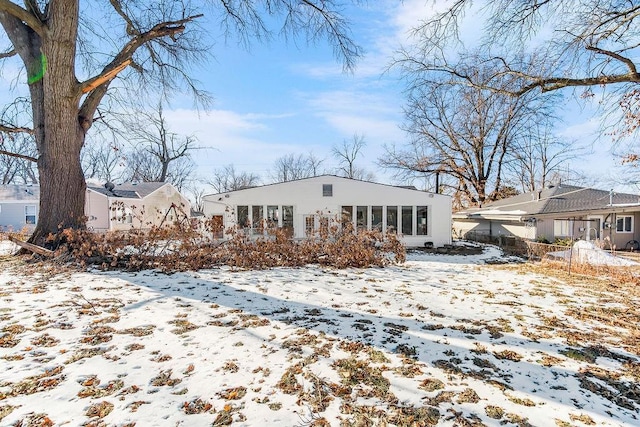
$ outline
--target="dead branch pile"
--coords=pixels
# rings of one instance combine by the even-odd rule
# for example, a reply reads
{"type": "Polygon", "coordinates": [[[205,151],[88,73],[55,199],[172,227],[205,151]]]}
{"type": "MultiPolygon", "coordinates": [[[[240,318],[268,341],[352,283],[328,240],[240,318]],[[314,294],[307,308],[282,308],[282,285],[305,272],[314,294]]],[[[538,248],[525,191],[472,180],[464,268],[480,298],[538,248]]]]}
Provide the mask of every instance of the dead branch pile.
{"type": "Polygon", "coordinates": [[[356,267],[382,267],[392,262],[404,262],[406,258],[405,248],[394,234],[383,235],[380,231],[355,231],[352,227],[328,226],[318,233],[301,240],[290,239],[285,230],[276,228],[264,228],[259,236],[248,237],[242,230],[230,229],[226,231],[229,238],[225,240],[213,239],[215,225],[210,221],[197,222],[185,217],[161,226],[151,226],[148,230],[132,229],[126,232],[93,233],[86,230],[64,229],[60,234],[50,237],[60,243],[56,253],[58,259],[86,266],[95,266],[100,268],[136,271],[147,269],[158,269],[164,271],[182,271],[204,269],[223,265],[246,269],[264,269],[276,267],[296,267],[311,264],[317,264],[339,268],[356,267]]]}

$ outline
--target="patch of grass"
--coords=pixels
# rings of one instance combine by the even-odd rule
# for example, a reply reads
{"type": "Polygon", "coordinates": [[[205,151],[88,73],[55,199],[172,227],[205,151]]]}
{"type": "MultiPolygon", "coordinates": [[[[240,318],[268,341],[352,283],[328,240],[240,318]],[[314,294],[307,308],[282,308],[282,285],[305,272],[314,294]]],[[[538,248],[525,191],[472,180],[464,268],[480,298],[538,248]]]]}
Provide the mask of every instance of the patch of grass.
{"type": "Polygon", "coordinates": [[[578,349],[569,348],[565,350],[560,350],[559,353],[567,357],[578,361],[590,363],[596,363],[596,356],[589,352],[578,349]]]}
{"type": "Polygon", "coordinates": [[[563,360],[557,357],[551,355],[545,354],[543,354],[542,358],[537,361],[537,362],[543,366],[548,367],[559,365],[562,365],[563,360]]]}
{"type": "Polygon", "coordinates": [[[440,390],[444,388],[444,384],[441,380],[434,378],[426,378],[420,383],[418,387],[428,392],[434,392],[432,391],[440,390]]]}
{"type": "Polygon", "coordinates": [[[301,390],[302,390],[302,387],[295,376],[302,374],[302,367],[299,363],[288,368],[282,376],[280,380],[276,385],[280,389],[286,394],[295,394],[301,390]]]}
{"type": "Polygon", "coordinates": [[[473,364],[478,367],[483,368],[495,370],[497,370],[497,367],[491,362],[489,360],[477,357],[473,357],[473,364]]]}
{"type": "Polygon", "coordinates": [[[574,414],[569,414],[571,420],[574,421],[578,421],[586,425],[594,425],[596,424],[591,417],[585,414],[576,415],[574,414]]]}
{"type": "Polygon", "coordinates": [[[246,387],[240,386],[239,387],[229,388],[217,393],[221,398],[228,400],[238,400],[245,396],[247,391],[246,387]]]}
{"type": "Polygon", "coordinates": [[[475,348],[470,351],[476,354],[483,354],[487,353],[487,348],[483,345],[477,342],[474,342],[474,344],[475,348]]]}
{"type": "Polygon", "coordinates": [[[92,383],[84,388],[77,393],[78,397],[83,398],[89,397],[94,398],[99,398],[111,395],[118,391],[124,387],[124,382],[120,379],[111,381],[101,388],[96,385],[92,383]]]}
{"type": "Polygon", "coordinates": [[[226,361],[222,368],[225,371],[234,373],[239,371],[239,367],[235,362],[231,361],[226,361]]]}
{"type": "Polygon", "coordinates": [[[458,403],[476,403],[480,401],[480,397],[478,395],[476,391],[470,388],[466,388],[463,392],[459,393],[457,397],[458,403]]]}
{"type": "Polygon", "coordinates": [[[149,404],[152,402],[139,400],[140,401],[135,401],[130,403],[130,404],[126,407],[130,409],[130,412],[137,412],[138,408],[143,405],[145,404],[149,404]]]}
{"type": "Polygon", "coordinates": [[[199,398],[197,398],[189,402],[184,402],[182,406],[182,410],[188,415],[195,414],[199,414],[209,412],[213,409],[213,405],[210,403],[199,398]]]}
{"type": "Polygon", "coordinates": [[[527,418],[518,415],[516,414],[508,413],[505,415],[505,419],[509,422],[515,424],[519,427],[534,427],[533,425],[529,423],[527,418]]]}
{"type": "Polygon", "coordinates": [[[384,377],[380,368],[372,367],[368,362],[353,358],[341,359],[335,361],[332,366],[337,369],[343,383],[347,385],[352,386],[363,384],[373,387],[379,394],[384,395],[389,391],[390,384],[389,380],[384,377]]]}
{"type": "Polygon", "coordinates": [[[0,405],[0,421],[13,412],[13,410],[17,408],[17,406],[6,405],[2,405],[1,407],[0,405]]]}
{"type": "Polygon", "coordinates": [[[134,351],[143,349],[146,347],[143,345],[138,343],[134,343],[126,346],[125,345],[125,350],[128,351],[134,351]]]}
{"type": "Polygon", "coordinates": [[[168,386],[172,387],[183,381],[178,378],[171,378],[172,370],[168,370],[162,371],[155,377],[151,381],[151,386],[168,386]]]}
{"type": "MultiPolygon", "coordinates": [[[[401,427],[426,426],[433,426],[437,425],[440,418],[440,412],[435,408],[431,407],[395,406],[393,409],[394,413],[388,419],[389,423],[401,427]]],[[[361,426],[365,424],[357,424],[361,426]]]]}
{"type": "Polygon", "coordinates": [[[395,353],[398,353],[407,358],[410,358],[417,359],[417,350],[416,346],[412,346],[405,344],[399,344],[394,350],[395,353]]]}
{"type": "Polygon", "coordinates": [[[29,377],[16,383],[2,383],[0,386],[6,387],[10,387],[10,390],[7,394],[0,392],[0,400],[9,397],[13,397],[21,395],[28,395],[45,391],[50,390],[58,386],[66,378],[62,373],[64,366],[59,366],[54,368],[50,369],[39,375],[29,377]]]}
{"type": "Polygon", "coordinates": [[[530,399],[526,398],[521,398],[513,396],[507,395],[508,399],[512,402],[516,404],[528,407],[533,407],[537,404],[530,399]]]}
{"type": "Polygon", "coordinates": [[[489,405],[485,407],[485,412],[488,417],[499,420],[500,418],[501,420],[504,415],[504,411],[501,407],[493,405],[489,405]]]}
{"type": "Polygon", "coordinates": [[[176,325],[176,328],[171,331],[173,334],[181,335],[201,327],[196,325],[185,319],[178,318],[168,322],[168,323],[176,325]]]}
{"type": "Polygon", "coordinates": [[[108,349],[95,347],[93,348],[82,348],[76,351],[69,359],[64,362],[66,364],[70,364],[78,361],[82,359],[89,358],[93,357],[97,355],[105,355],[108,349]]]}
{"type": "Polygon", "coordinates": [[[493,354],[496,358],[504,360],[509,360],[513,361],[518,362],[523,358],[523,356],[516,352],[512,350],[504,350],[500,352],[493,352],[493,354]]]}
{"type": "Polygon", "coordinates": [[[102,418],[106,417],[110,413],[111,413],[114,407],[112,403],[105,401],[103,401],[98,403],[91,405],[88,409],[85,414],[87,417],[94,418],[102,418]]]}
{"type": "Polygon", "coordinates": [[[46,333],[34,338],[31,340],[31,344],[35,346],[48,347],[52,347],[58,344],[60,341],[54,337],[46,333]]]}
{"type": "Polygon", "coordinates": [[[117,331],[116,333],[120,334],[124,334],[131,335],[137,337],[147,336],[153,334],[153,332],[156,327],[155,325],[146,325],[137,327],[129,328],[117,331]]]}

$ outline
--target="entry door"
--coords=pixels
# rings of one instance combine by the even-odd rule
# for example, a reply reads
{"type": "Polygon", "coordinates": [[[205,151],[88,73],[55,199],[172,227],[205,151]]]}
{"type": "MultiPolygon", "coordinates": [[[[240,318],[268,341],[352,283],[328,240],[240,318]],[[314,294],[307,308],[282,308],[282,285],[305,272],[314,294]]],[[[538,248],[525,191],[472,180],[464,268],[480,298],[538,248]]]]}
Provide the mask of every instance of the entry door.
{"type": "Polygon", "coordinates": [[[585,232],[585,236],[586,240],[595,240],[601,238],[602,230],[602,216],[597,216],[593,215],[591,216],[587,216],[588,221],[587,222],[587,229],[585,232]]]}

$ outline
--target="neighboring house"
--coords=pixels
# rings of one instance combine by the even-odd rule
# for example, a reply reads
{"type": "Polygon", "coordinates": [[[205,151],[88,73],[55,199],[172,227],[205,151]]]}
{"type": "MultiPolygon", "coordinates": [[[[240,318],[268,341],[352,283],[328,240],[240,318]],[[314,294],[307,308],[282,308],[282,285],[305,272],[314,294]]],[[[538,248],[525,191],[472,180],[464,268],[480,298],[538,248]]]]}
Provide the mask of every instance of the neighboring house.
{"type": "Polygon", "coordinates": [[[11,185],[0,185],[0,231],[4,232],[11,231],[19,232],[24,229],[28,231],[32,231],[37,221],[39,213],[39,186],[27,184],[25,185],[11,185]]]}
{"type": "Polygon", "coordinates": [[[524,239],[554,242],[557,239],[605,240],[619,249],[628,247],[629,241],[636,249],[640,249],[640,230],[640,197],[636,195],[566,185],[562,184],[496,201],[479,208],[467,209],[453,214],[453,223],[454,235],[464,237],[474,233],[489,236],[516,236],[524,239]]]}
{"type": "MultiPolygon", "coordinates": [[[[234,225],[249,235],[262,235],[260,224],[285,229],[293,238],[300,238],[317,233],[323,221],[334,221],[338,224],[345,221],[351,222],[354,227],[362,229],[378,229],[399,234],[405,245],[415,247],[428,245],[439,246],[451,243],[451,200],[449,196],[419,191],[414,188],[401,187],[356,180],[330,175],[315,177],[204,196],[204,214],[224,230],[234,225]]],[[[226,237],[221,234],[215,237],[226,237]]]]}
{"type": "Polygon", "coordinates": [[[99,231],[111,231],[135,229],[147,229],[154,225],[168,224],[177,219],[177,215],[183,212],[188,216],[191,208],[189,201],[170,183],[158,182],[142,182],[140,183],[126,183],[118,185],[107,183],[102,187],[88,186],[85,204],[85,213],[87,217],[87,226],[90,230],[99,231]],[[178,207],[177,212],[172,206],[178,207]]]}

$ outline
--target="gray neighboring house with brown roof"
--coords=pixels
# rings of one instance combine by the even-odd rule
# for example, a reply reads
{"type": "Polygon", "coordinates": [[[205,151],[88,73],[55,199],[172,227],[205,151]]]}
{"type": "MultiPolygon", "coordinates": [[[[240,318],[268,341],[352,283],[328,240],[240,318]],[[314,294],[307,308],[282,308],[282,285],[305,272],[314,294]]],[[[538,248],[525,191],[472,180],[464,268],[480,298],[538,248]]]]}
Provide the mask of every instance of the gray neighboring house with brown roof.
{"type": "Polygon", "coordinates": [[[30,184],[20,185],[11,184],[7,185],[0,185],[0,231],[5,232],[13,231],[18,232],[24,229],[28,231],[32,231],[37,221],[39,213],[39,186],[30,184]]]}
{"type": "Polygon", "coordinates": [[[467,237],[473,233],[489,236],[515,236],[529,240],[547,240],[552,243],[557,239],[591,240],[600,239],[619,249],[625,248],[629,242],[635,241],[636,249],[640,249],[640,216],[640,196],[636,195],[567,185],[562,184],[538,191],[525,193],[488,204],[480,208],[467,209],[453,214],[453,232],[456,237],[467,237]]]}
{"type": "Polygon", "coordinates": [[[140,183],[125,183],[117,185],[108,183],[103,186],[88,186],[85,204],[85,213],[87,217],[87,228],[96,231],[111,231],[135,229],[147,229],[154,225],[159,226],[163,221],[170,222],[176,219],[176,212],[170,210],[173,204],[189,216],[191,207],[190,202],[171,183],[157,182],[142,182],[140,183]]]}

